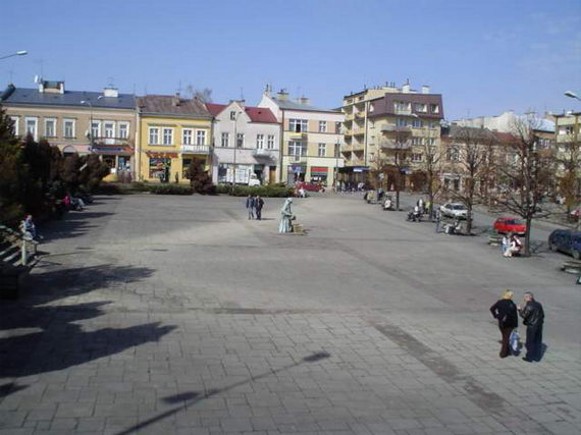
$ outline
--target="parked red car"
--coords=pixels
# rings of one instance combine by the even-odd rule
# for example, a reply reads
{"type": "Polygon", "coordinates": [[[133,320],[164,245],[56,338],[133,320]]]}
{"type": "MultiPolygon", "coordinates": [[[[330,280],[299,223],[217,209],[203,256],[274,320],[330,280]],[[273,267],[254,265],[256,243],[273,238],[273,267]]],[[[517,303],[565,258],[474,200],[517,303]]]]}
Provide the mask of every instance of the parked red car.
{"type": "Polygon", "coordinates": [[[521,219],[513,217],[500,217],[493,223],[493,229],[499,233],[512,233],[520,235],[524,235],[526,232],[526,223],[521,219]]]}

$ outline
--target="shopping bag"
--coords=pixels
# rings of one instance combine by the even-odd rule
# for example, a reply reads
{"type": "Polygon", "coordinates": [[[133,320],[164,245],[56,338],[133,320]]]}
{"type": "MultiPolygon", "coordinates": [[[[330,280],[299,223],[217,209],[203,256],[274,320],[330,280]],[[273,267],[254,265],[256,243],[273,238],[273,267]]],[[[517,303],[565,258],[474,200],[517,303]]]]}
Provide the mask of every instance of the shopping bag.
{"type": "Polygon", "coordinates": [[[510,349],[514,355],[518,354],[520,350],[520,336],[517,329],[514,329],[511,333],[509,339],[509,343],[510,349]]]}

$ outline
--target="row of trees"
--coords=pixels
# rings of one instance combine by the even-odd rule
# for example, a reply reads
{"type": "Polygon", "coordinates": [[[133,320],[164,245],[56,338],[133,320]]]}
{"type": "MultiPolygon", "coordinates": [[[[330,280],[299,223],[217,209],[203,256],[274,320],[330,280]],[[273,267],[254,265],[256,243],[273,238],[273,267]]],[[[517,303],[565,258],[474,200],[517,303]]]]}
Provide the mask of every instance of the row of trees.
{"type": "MultiPolygon", "coordinates": [[[[413,166],[416,170],[407,178],[413,182],[415,188],[424,191],[430,204],[441,198],[461,202],[468,208],[467,232],[471,233],[473,208],[479,203],[518,215],[526,222],[529,229],[534,218],[548,213],[539,206],[545,198],[559,196],[564,199],[567,214],[579,201],[579,173],[581,169],[580,146],[577,142],[568,143],[559,150],[539,135],[539,127],[533,118],[521,118],[514,122],[511,134],[499,134],[486,129],[452,126],[444,130],[442,138],[447,144],[438,148],[433,141],[427,140],[421,147],[422,159],[413,165],[411,159],[412,150],[419,151],[410,144],[410,131],[394,131],[390,139],[383,142],[382,152],[385,158],[379,160],[377,179],[387,180],[388,186],[393,186],[396,192],[396,206],[399,207],[399,194],[408,169],[413,166]],[[456,189],[446,184],[444,173],[462,181],[461,187],[456,189]]],[[[531,232],[527,230],[525,246],[528,253],[531,232]]]]}
{"type": "Polygon", "coordinates": [[[75,154],[63,155],[59,149],[50,145],[45,139],[37,142],[29,135],[22,140],[14,135],[13,122],[6,114],[4,109],[0,106],[0,223],[15,226],[25,213],[30,213],[37,217],[43,217],[55,212],[59,201],[67,194],[74,195],[82,191],[89,193],[95,189],[109,172],[109,168],[96,155],[82,156],[75,154]]]}

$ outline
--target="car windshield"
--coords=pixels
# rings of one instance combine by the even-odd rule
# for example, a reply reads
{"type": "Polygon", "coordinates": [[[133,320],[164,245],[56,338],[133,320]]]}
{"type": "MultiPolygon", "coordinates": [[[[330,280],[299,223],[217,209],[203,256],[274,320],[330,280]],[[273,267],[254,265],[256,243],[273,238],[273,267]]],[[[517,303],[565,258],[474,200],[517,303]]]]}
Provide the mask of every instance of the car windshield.
{"type": "Polygon", "coordinates": [[[519,219],[507,219],[505,222],[510,225],[524,225],[524,221],[519,219]]]}
{"type": "Polygon", "coordinates": [[[461,204],[454,204],[450,206],[452,207],[451,208],[455,210],[463,210],[466,208],[461,204]]]}

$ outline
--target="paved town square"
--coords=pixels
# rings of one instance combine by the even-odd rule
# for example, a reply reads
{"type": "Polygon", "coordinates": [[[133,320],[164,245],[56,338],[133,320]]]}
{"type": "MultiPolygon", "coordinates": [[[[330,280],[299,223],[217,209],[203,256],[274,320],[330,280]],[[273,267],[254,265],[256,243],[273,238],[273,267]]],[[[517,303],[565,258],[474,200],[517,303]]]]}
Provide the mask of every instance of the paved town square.
{"type": "Polygon", "coordinates": [[[19,300],[0,303],[0,434],[252,434],[256,435],[309,434],[519,434],[523,433],[572,434],[581,433],[581,286],[575,285],[575,277],[558,269],[568,257],[539,247],[531,258],[502,258],[498,248],[487,245],[485,236],[452,236],[434,232],[434,224],[405,222],[405,212],[387,212],[364,202],[358,194],[328,194],[293,200],[293,210],[307,235],[278,235],[278,218],[283,199],[267,198],[262,221],[248,220],[243,198],[151,195],[100,196],[83,212],[73,212],[43,227],[42,258],[30,276],[19,300]],[[539,363],[528,363],[515,356],[499,359],[500,332],[488,309],[507,287],[513,290],[520,304],[524,291],[532,291],[545,308],[544,355],[539,363]]]}

